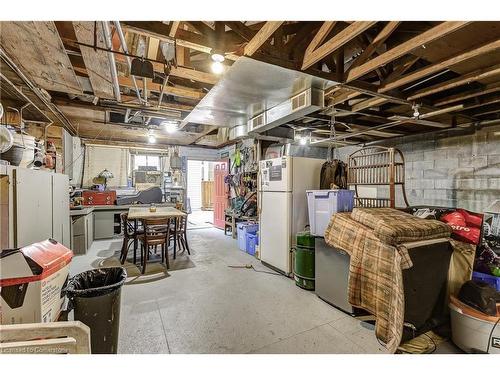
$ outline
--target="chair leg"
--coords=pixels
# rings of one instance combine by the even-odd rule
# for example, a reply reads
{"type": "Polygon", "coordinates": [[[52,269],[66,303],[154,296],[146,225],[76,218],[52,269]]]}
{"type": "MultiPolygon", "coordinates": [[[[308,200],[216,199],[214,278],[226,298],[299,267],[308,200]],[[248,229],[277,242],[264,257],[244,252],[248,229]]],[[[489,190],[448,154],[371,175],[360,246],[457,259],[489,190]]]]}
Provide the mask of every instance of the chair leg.
{"type": "Polygon", "coordinates": [[[120,257],[120,263],[123,264],[125,262],[128,250],[128,245],[127,247],[128,241],[125,237],[123,240],[120,257]]]}
{"type": "Polygon", "coordinates": [[[185,231],[183,234],[184,240],[188,254],[188,255],[192,255],[190,253],[190,251],[187,239],[187,234],[185,231]]]}
{"type": "Polygon", "coordinates": [[[165,254],[166,266],[167,270],[170,268],[169,263],[168,245],[167,243],[165,246],[165,254]]]}
{"type": "MultiPolygon", "coordinates": [[[[136,264],[137,260],[137,254],[138,242],[136,237],[134,235],[133,244],[134,248],[133,259],[133,263],[136,264]]],[[[141,245],[142,247],[142,242],[141,245]]]]}
{"type": "Polygon", "coordinates": [[[149,250],[149,246],[145,245],[141,247],[143,248],[144,254],[141,250],[142,267],[141,274],[145,274],[146,269],[146,265],[148,256],[147,257],[149,250]]]}
{"type": "Polygon", "coordinates": [[[163,263],[165,259],[165,244],[162,244],[161,247],[161,262],[163,263]]]}

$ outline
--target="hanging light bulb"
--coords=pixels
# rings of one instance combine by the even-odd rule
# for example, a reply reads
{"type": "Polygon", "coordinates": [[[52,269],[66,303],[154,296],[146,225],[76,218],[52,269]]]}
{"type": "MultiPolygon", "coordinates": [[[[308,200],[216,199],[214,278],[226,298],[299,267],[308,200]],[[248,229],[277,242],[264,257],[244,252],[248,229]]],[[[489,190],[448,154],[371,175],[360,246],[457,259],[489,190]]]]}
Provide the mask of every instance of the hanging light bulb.
{"type": "Polygon", "coordinates": [[[148,129],[148,143],[152,144],[156,143],[156,138],[154,134],[152,129],[148,129]]]}
{"type": "Polygon", "coordinates": [[[224,64],[221,63],[223,62],[215,61],[211,63],[211,69],[214,74],[222,74],[224,70],[224,64]]]}
{"type": "Polygon", "coordinates": [[[307,144],[307,138],[305,137],[300,137],[299,142],[299,144],[303,146],[307,144]]]}
{"type": "Polygon", "coordinates": [[[212,50],[211,53],[212,64],[211,65],[211,69],[214,74],[219,74],[223,73],[224,69],[224,64],[222,64],[225,59],[224,53],[220,51],[216,50],[212,50]]]}
{"type": "Polygon", "coordinates": [[[178,126],[177,122],[173,121],[165,121],[161,123],[167,133],[171,134],[176,132],[178,130],[178,126]]]}

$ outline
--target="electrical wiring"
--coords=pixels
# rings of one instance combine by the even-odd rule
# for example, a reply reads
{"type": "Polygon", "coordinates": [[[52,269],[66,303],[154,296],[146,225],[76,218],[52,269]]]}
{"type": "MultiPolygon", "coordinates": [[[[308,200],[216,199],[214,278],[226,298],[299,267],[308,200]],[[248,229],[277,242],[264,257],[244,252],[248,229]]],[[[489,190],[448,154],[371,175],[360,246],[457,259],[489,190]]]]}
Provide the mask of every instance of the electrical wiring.
{"type": "Polygon", "coordinates": [[[229,268],[242,269],[251,269],[256,272],[260,273],[264,273],[274,275],[286,277],[285,275],[276,272],[261,270],[257,270],[254,266],[249,264],[244,264],[246,265],[228,265],[229,268]]]}

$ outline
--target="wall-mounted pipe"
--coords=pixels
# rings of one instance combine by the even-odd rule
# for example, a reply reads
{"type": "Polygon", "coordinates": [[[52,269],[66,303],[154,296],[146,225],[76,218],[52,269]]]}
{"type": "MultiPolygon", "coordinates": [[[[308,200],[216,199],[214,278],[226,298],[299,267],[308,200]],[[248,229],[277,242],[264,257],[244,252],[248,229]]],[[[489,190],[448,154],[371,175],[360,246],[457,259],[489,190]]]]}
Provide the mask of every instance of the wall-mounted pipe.
{"type": "MultiPolygon", "coordinates": [[[[121,102],[121,97],[116,66],[114,55],[112,52],[108,52],[108,56],[110,67],[114,92],[116,101],[121,102]]],[[[105,42],[106,46],[108,50],[112,50],[112,43],[111,34],[109,26],[108,21],[102,21],[102,25],[105,42]]]]}
{"type": "MultiPolygon", "coordinates": [[[[123,52],[128,55],[128,49],[124,35],[121,25],[119,21],[113,21],[118,35],[123,52]]],[[[139,103],[143,103],[143,99],[141,98],[139,90],[136,79],[134,75],[132,75],[132,79],[136,93],[136,95],[139,101],[139,103]]],[[[130,56],[126,56],[127,66],[128,64],[129,72],[131,69],[131,60],[130,56]]]]}

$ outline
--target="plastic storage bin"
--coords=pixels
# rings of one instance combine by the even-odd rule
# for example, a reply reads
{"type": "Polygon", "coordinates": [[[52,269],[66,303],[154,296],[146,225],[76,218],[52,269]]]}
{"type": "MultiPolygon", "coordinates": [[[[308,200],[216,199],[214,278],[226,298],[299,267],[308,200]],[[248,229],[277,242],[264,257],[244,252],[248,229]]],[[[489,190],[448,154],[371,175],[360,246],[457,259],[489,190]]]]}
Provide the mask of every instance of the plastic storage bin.
{"type": "Polygon", "coordinates": [[[473,280],[481,281],[485,282],[489,284],[498,291],[500,291],[500,277],[494,276],[495,275],[490,275],[483,273],[477,272],[473,272],[472,277],[473,280]]]}
{"type": "Polygon", "coordinates": [[[256,232],[255,234],[247,233],[246,236],[246,252],[251,255],[255,257],[256,247],[258,244],[258,235],[256,232]]]}
{"type": "Polygon", "coordinates": [[[354,190],[347,190],[341,189],[339,190],[307,190],[306,192],[307,196],[310,230],[311,235],[324,237],[323,236],[332,215],[338,212],[347,212],[352,211],[354,203],[354,190]]]}
{"type": "Polygon", "coordinates": [[[237,236],[238,246],[240,250],[246,252],[246,236],[248,233],[251,234],[255,234],[258,230],[258,224],[254,223],[244,222],[242,222],[237,224],[237,236]]]}

